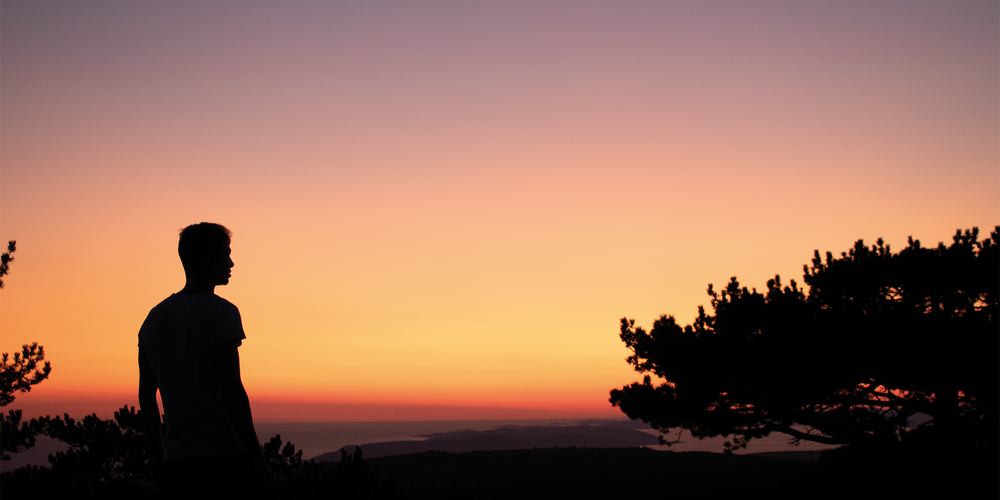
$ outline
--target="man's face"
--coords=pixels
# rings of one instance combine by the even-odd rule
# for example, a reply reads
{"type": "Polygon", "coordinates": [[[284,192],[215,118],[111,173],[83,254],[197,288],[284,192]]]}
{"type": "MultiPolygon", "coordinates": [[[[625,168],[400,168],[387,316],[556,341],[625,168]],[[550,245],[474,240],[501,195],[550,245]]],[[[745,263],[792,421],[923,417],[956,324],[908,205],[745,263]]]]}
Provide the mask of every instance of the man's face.
{"type": "Polygon", "coordinates": [[[226,245],[225,247],[221,248],[218,256],[213,258],[208,261],[209,268],[208,270],[213,279],[213,284],[218,285],[227,285],[231,277],[231,269],[235,266],[231,258],[231,249],[230,245],[226,245]]]}

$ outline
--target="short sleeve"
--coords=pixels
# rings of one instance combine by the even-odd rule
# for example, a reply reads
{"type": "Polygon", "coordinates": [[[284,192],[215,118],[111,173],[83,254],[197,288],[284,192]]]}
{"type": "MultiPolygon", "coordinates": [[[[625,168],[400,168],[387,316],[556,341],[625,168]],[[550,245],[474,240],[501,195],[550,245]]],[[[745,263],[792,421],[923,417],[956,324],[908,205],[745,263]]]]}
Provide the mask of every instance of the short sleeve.
{"type": "Polygon", "coordinates": [[[242,345],[242,340],[246,338],[242,323],[240,312],[236,306],[230,303],[224,302],[228,306],[226,312],[223,317],[223,322],[221,326],[216,344],[217,347],[235,342],[239,345],[242,345]]]}

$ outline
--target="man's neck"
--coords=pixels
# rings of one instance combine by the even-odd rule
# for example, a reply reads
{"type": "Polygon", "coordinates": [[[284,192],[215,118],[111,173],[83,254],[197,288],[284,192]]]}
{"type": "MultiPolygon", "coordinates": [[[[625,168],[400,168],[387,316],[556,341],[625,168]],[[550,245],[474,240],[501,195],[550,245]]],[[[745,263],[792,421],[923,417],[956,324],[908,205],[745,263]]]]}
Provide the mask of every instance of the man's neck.
{"type": "Polygon", "coordinates": [[[181,295],[187,295],[205,293],[214,293],[215,285],[210,284],[210,282],[200,282],[188,280],[183,289],[177,293],[181,295]]]}

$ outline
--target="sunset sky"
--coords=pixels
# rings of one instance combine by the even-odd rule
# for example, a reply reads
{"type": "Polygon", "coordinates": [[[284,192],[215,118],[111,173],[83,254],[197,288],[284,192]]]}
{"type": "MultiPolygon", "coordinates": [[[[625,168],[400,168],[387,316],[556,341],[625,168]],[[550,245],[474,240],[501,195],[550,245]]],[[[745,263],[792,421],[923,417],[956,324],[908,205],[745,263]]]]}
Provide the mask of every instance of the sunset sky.
{"type": "Polygon", "coordinates": [[[241,308],[247,338],[240,350],[244,382],[259,420],[378,420],[621,416],[608,402],[608,391],[638,379],[617,333],[623,315],[647,327],[663,312],[690,323],[709,283],[721,284],[733,276],[759,289],[775,274],[799,280],[814,250],[845,251],[855,240],[883,238],[899,250],[911,234],[927,245],[949,240],[956,229],[1000,224],[1000,9],[997,2],[884,1],[638,2],[530,1],[476,2],[4,1],[0,2],[0,241],[17,240],[18,249],[0,295],[0,350],[11,353],[30,341],[42,344],[53,368],[50,378],[10,406],[28,412],[97,412],[105,417],[122,404],[137,404],[136,332],[151,307],[184,285],[175,245],[180,228],[199,221],[220,222],[233,230],[233,279],[215,291],[241,308]]]}

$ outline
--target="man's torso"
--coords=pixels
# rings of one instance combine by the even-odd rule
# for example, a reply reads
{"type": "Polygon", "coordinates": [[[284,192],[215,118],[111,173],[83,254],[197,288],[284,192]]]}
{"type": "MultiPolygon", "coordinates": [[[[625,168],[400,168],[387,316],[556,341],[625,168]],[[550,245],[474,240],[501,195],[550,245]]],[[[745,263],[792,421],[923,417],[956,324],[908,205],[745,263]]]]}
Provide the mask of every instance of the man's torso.
{"type": "Polygon", "coordinates": [[[245,339],[238,309],[233,304],[211,293],[188,295],[171,295],[151,310],[139,332],[139,348],[145,353],[157,381],[162,401],[166,434],[164,441],[164,459],[175,459],[200,456],[234,454],[243,451],[244,447],[229,420],[222,397],[215,365],[217,347],[245,339]]]}

